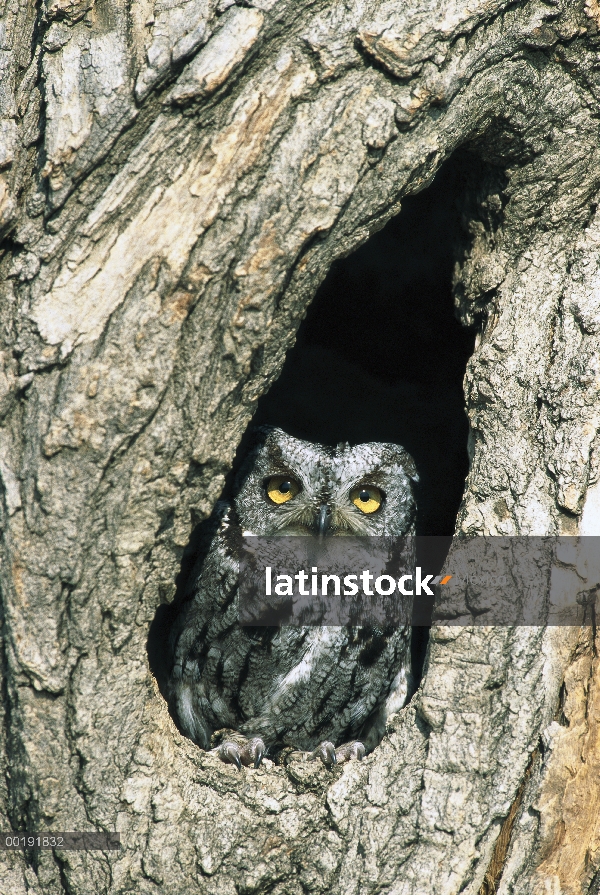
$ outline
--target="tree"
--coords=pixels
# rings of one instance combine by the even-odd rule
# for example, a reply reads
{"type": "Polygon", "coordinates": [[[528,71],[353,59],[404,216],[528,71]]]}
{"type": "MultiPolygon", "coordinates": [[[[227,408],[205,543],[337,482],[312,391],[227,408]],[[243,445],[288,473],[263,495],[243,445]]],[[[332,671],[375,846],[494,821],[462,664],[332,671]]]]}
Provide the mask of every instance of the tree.
{"type": "Polygon", "coordinates": [[[111,0],[8,0],[3,13],[0,210],[3,230],[0,475],[2,484],[2,778],[0,801],[3,829],[117,829],[122,851],[3,853],[0,890],[13,893],[321,892],[596,892],[598,884],[598,679],[594,631],[568,628],[434,628],[423,685],[374,754],[335,773],[301,763],[240,773],[197,749],[177,732],[148,665],[146,638],[158,605],[169,600],[192,528],[209,515],[258,398],[275,380],[312,296],[334,260],[351,252],[399,211],[402,197],[427,187],[444,160],[462,147],[474,161],[466,176],[465,237],[454,289],[462,321],[480,329],[465,381],[472,462],[457,527],[466,533],[571,534],[588,531],[598,497],[596,433],[600,425],[598,387],[600,142],[598,134],[600,7],[595,0],[487,0],[427,2],[288,0],[178,0],[121,4],[111,0]]]}

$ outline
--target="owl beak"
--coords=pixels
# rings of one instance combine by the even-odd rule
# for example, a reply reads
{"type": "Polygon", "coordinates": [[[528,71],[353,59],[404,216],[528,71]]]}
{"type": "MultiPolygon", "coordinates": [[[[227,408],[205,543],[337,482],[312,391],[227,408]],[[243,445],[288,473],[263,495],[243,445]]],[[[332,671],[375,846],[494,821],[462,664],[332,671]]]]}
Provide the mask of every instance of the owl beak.
{"type": "Polygon", "coordinates": [[[326,504],[322,504],[319,511],[319,521],[318,530],[319,538],[323,538],[329,528],[331,519],[331,510],[326,504]]]}

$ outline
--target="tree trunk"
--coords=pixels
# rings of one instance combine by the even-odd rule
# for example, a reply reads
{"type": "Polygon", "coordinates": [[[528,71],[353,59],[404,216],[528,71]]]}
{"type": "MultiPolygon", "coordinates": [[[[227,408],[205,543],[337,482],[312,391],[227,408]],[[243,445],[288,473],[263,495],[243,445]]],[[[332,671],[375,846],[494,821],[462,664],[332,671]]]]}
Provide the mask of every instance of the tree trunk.
{"type": "Polygon", "coordinates": [[[457,527],[468,534],[579,534],[598,530],[600,268],[599,5],[595,0],[447,0],[442,1],[208,0],[43,0],[7,0],[1,19],[0,215],[4,232],[0,369],[2,536],[2,730],[0,804],[2,830],[117,830],[121,851],[0,852],[0,891],[9,893],[412,893],[583,893],[599,891],[600,675],[593,630],[562,627],[434,627],[422,686],[371,757],[333,772],[303,763],[236,772],[179,735],[149,667],[146,640],[158,606],[172,599],[184,549],[195,525],[210,514],[258,399],[276,379],[308,305],[334,260],[348,254],[399,212],[402,196],[424,189],[459,146],[471,158],[462,205],[466,234],[454,282],[460,319],[479,330],[465,382],[472,462],[457,527]]]}

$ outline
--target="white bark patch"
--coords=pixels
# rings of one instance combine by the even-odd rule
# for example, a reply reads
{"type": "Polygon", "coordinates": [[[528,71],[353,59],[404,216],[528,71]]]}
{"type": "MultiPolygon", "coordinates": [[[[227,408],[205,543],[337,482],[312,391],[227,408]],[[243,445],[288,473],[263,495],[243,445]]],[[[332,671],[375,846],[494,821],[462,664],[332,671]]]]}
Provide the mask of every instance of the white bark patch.
{"type": "MultiPolygon", "coordinates": [[[[63,187],[68,176],[66,169],[75,159],[77,152],[99,128],[111,129],[111,122],[123,115],[125,107],[130,110],[133,104],[129,94],[127,44],[124,35],[115,30],[102,34],[91,33],[83,24],[78,24],[70,40],[57,50],[44,56],[43,69],[45,82],[46,114],[49,124],[45,132],[45,146],[47,161],[41,174],[48,177],[51,189],[56,192],[63,187]]],[[[106,141],[106,136],[103,141],[99,141],[98,152],[106,141]]]]}
{"type": "Polygon", "coordinates": [[[164,4],[157,1],[154,5],[154,13],[144,20],[141,16],[140,26],[150,29],[150,38],[146,48],[147,65],[142,68],[136,80],[135,94],[138,101],[142,101],[154,86],[158,83],[169,73],[172,63],[177,63],[196,52],[210,37],[212,33],[209,24],[213,18],[215,5],[214,0],[183,0],[183,2],[164,4]]]}
{"type": "Polygon", "coordinates": [[[195,98],[208,96],[221,86],[235,67],[242,62],[256,41],[263,25],[264,17],[260,10],[237,8],[223,17],[228,19],[207,45],[186,68],[168,97],[169,102],[180,103],[195,98]]]}
{"type": "Polygon", "coordinates": [[[17,143],[17,127],[16,122],[12,119],[0,120],[0,168],[10,165],[14,159],[16,145],[17,143]]]}
{"type": "Polygon", "coordinates": [[[21,508],[21,501],[20,484],[11,467],[6,447],[3,444],[0,448],[0,482],[4,490],[4,497],[9,515],[13,515],[17,510],[21,508]]]}
{"type": "MultiPolygon", "coordinates": [[[[63,356],[69,353],[75,344],[98,338],[107,319],[123,300],[143,266],[150,258],[157,257],[167,262],[175,276],[179,276],[197,239],[213,222],[238,180],[258,160],[274,124],[294,97],[299,96],[315,77],[309,65],[297,66],[290,55],[284,68],[277,66],[261,78],[260,86],[253,84],[240,99],[230,125],[221,132],[199,159],[195,159],[168,188],[157,187],[137,214],[120,234],[110,233],[102,239],[87,258],[72,271],[66,264],[55,282],[53,289],[36,304],[31,314],[43,339],[52,344],[63,344],[63,356]]],[[[135,178],[136,172],[132,170],[130,176],[135,178]]]]}
{"type": "Polygon", "coordinates": [[[582,536],[600,536],[600,480],[588,489],[584,505],[580,524],[579,531],[582,536]]]}

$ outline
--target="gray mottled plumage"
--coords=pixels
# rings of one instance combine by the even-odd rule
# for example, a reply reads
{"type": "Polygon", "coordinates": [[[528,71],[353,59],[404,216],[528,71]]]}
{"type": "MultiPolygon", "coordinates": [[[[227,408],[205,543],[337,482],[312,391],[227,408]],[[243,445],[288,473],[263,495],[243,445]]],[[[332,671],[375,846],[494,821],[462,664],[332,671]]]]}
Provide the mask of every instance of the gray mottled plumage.
{"type": "MultiPolygon", "coordinates": [[[[205,559],[194,572],[191,599],[184,605],[173,629],[173,669],[170,682],[171,699],[183,732],[203,748],[210,748],[212,732],[226,727],[252,738],[261,738],[267,750],[285,746],[314,751],[323,740],[338,745],[360,737],[369,750],[380,740],[387,715],[405,703],[410,673],[409,626],[391,628],[321,627],[243,628],[237,623],[239,566],[234,540],[244,533],[263,536],[316,534],[326,523],[326,537],[350,535],[398,536],[412,533],[415,511],[413,488],[416,477],[413,461],[401,446],[376,443],[330,448],[296,439],[275,428],[257,429],[254,443],[237,477],[233,505],[219,505],[220,525],[205,559]],[[301,488],[294,498],[278,506],[268,498],[264,484],[277,474],[295,480],[301,488]],[[352,489],[366,485],[378,488],[384,499],[376,512],[365,513],[351,502],[352,489]]],[[[359,747],[347,747],[342,757],[361,756],[359,747]]],[[[256,761],[255,753],[249,751],[242,763],[256,761]]],[[[228,759],[229,743],[220,756],[228,759]]]]}

